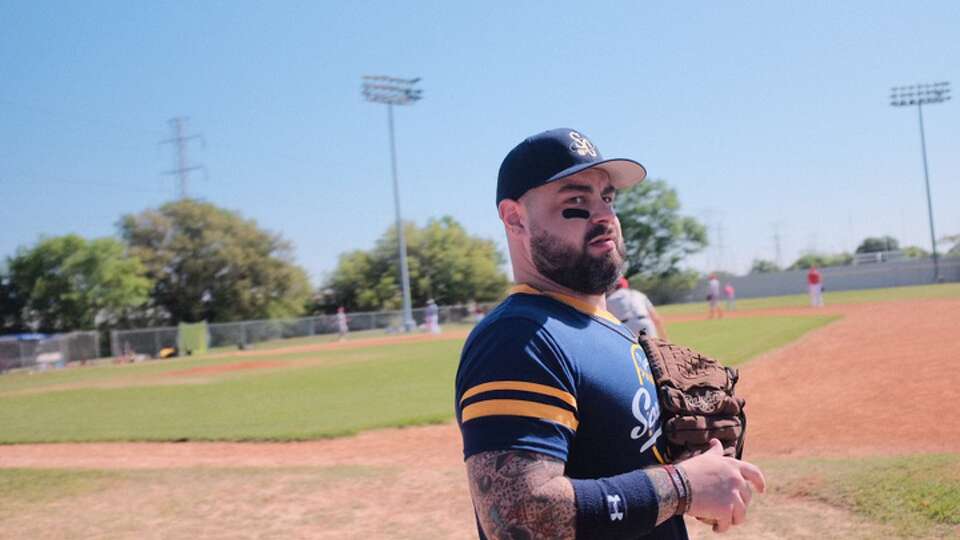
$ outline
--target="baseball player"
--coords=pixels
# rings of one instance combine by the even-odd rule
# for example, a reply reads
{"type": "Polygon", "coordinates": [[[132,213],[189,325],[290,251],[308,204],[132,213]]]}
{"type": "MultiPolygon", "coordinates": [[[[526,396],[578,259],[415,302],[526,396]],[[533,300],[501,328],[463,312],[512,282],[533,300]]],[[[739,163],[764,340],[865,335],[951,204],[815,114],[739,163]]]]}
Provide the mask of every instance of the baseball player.
{"type": "Polygon", "coordinates": [[[823,290],[822,276],[815,266],[811,266],[807,275],[808,289],[810,301],[812,307],[823,307],[824,305],[822,292],[823,290]]]}
{"type": "Polygon", "coordinates": [[[345,308],[341,305],[337,310],[336,315],[336,319],[338,330],[338,341],[345,341],[349,330],[347,316],[345,312],[345,308]]]}
{"type": "Polygon", "coordinates": [[[607,309],[636,335],[644,334],[654,338],[659,337],[667,339],[666,331],[662,320],[648,297],[640,291],[629,288],[629,282],[625,277],[621,277],[617,282],[615,290],[606,296],[607,309]]]}
{"type": "Polygon", "coordinates": [[[425,312],[425,326],[427,331],[434,334],[438,334],[441,331],[439,323],[439,309],[434,300],[429,298],[425,312]]]}
{"type": "Polygon", "coordinates": [[[709,305],[709,313],[708,318],[723,318],[723,312],[720,306],[720,283],[715,274],[710,274],[708,280],[708,291],[707,298],[709,305]]]}
{"type": "Polygon", "coordinates": [[[498,176],[497,207],[506,232],[516,285],[510,296],[479,322],[464,345],[456,379],[456,415],[462,435],[469,484],[481,538],[633,538],[687,539],[683,513],[710,521],[719,532],[743,522],[754,489],[764,490],[764,477],[756,466],[723,455],[720,442],[712,439],[707,452],[674,464],[665,463],[660,406],[648,360],[632,332],[607,311],[604,293],[619,279],[625,256],[620,225],[613,208],[616,191],[642,181],[647,171],[630,159],[603,159],[593,142],[576,129],[554,129],[527,138],[506,155],[498,176]]]}

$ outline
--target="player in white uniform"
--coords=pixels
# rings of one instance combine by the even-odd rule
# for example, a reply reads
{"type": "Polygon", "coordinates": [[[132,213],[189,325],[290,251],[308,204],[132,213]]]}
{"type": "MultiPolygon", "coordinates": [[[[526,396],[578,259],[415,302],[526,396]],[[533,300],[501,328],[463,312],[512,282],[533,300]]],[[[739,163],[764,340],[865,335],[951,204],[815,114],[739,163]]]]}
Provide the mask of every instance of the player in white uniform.
{"type": "Polygon", "coordinates": [[[608,294],[606,298],[608,311],[615,316],[636,335],[642,333],[649,336],[667,339],[665,328],[662,321],[652,303],[644,293],[630,288],[626,278],[621,277],[616,284],[616,290],[608,294]]]}

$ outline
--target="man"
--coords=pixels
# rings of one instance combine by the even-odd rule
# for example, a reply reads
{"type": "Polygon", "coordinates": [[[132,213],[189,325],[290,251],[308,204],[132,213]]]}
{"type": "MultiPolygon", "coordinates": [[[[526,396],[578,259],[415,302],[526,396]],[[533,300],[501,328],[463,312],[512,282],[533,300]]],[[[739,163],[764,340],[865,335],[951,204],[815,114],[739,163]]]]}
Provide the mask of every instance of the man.
{"type": "Polygon", "coordinates": [[[345,341],[349,330],[347,317],[344,306],[339,306],[336,313],[336,319],[338,330],[338,341],[345,341]]]}
{"type": "Polygon", "coordinates": [[[715,274],[710,274],[708,280],[708,291],[707,298],[709,305],[709,313],[708,318],[722,318],[723,314],[722,309],[720,306],[720,283],[715,274]]]}
{"type": "Polygon", "coordinates": [[[439,311],[438,307],[433,299],[428,299],[428,300],[425,312],[425,326],[427,331],[434,334],[440,333],[439,318],[439,311]]]}
{"type": "Polygon", "coordinates": [[[607,309],[636,335],[644,334],[654,338],[659,337],[663,339],[667,339],[666,331],[662,320],[648,297],[640,291],[629,288],[629,282],[625,277],[621,277],[615,285],[616,289],[606,296],[607,309]]]}
{"type": "Polygon", "coordinates": [[[624,247],[613,205],[616,191],[641,181],[647,173],[639,163],[624,159],[604,160],[592,142],[576,130],[556,129],[526,138],[505,157],[498,176],[497,205],[506,232],[516,285],[512,294],[477,325],[464,346],[456,382],[456,414],[462,434],[468,478],[481,538],[643,538],[686,539],[683,512],[712,523],[719,532],[743,522],[754,488],[764,490],[763,473],[751,464],[723,456],[720,443],[714,440],[709,451],[675,465],[662,465],[666,441],[661,437],[660,412],[649,364],[634,335],[607,311],[604,294],[619,277],[624,261],[624,247]]]}
{"type": "Polygon", "coordinates": [[[812,307],[823,307],[824,304],[822,294],[822,276],[815,266],[810,266],[807,277],[809,294],[812,307]]]}
{"type": "Polygon", "coordinates": [[[731,282],[728,281],[724,287],[724,291],[726,298],[726,306],[728,311],[732,311],[735,310],[735,289],[731,282]]]}

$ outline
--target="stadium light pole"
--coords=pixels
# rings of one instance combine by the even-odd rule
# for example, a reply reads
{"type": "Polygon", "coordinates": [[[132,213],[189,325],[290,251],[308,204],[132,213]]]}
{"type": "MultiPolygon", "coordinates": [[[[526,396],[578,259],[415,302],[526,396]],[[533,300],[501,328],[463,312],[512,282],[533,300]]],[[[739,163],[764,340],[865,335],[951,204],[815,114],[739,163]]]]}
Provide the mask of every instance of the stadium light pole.
{"type": "Polygon", "coordinates": [[[403,322],[405,331],[410,332],[416,327],[412,312],[406,244],[402,223],[397,170],[394,132],[393,105],[410,105],[422,98],[420,89],[414,88],[421,78],[403,79],[385,76],[363,76],[363,96],[368,101],[387,105],[394,198],[396,218],[396,226],[398,237],[403,307],[403,322]]]}
{"type": "Polygon", "coordinates": [[[891,88],[890,105],[895,107],[912,106],[917,105],[919,122],[922,154],[931,241],[934,266],[934,282],[940,282],[939,258],[936,244],[930,187],[929,180],[922,109],[922,105],[940,103],[950,99],[950,82],[939,82],[931,84],[923,84],[895,87],[891,88]]]}

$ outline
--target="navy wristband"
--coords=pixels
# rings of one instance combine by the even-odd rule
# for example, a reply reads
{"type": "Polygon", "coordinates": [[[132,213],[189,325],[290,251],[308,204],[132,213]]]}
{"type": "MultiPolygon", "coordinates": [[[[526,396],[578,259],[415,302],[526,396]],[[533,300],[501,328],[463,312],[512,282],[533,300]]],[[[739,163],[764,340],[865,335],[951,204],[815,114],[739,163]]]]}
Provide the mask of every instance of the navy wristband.
{"type": "Polygon", "coordinates": [[[650,479],[641,469],[619,475],[598,479],[570,479],[574,489],[577,513],[576,518],[576,539],[631,539],[649,533],[655,528],[658,511],[658,501],[650,479]]]}

